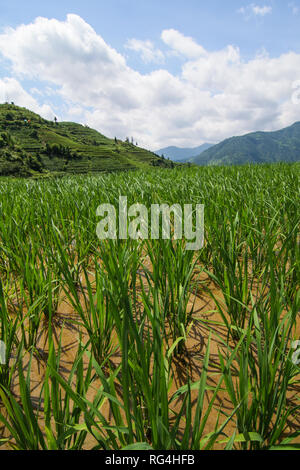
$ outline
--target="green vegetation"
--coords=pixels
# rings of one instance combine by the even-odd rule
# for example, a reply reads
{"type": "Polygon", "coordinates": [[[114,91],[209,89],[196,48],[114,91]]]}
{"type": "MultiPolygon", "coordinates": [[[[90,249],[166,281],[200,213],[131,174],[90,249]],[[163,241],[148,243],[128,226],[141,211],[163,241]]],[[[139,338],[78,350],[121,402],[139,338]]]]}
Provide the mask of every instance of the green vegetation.
{"type": "Polygon", "coordinates": [[[115,139],[109,139],[98,132],[86,126],[70,122],[47,121],[29,110],[10,104],[1,104],[0,109],[0,175],[30,176],[52,174],[63,174],[90,173],[104,171],[127,170],[151,167],[171,167],[172,163],[165,160],[156,155],[129,142],[125,142],[115,139]]]}
{"type": "Polygon", "coordinates": [[[239,137],[234,137],[227,139],[216,145],[210,148],[191,160],[194,163],[198,165],[222,165],[231,164],[238,165],[248,163],[258,163],[287,162],[296,162],[300,160],[300,122],[297,122],[291,126],[281,130],[273,132],[255,132],[239,137]]]}
{"type": "MultiPolygon", "coordinates": [[[[300,368],[293,359],[293,343],[299,334],[299,284],[300,272],[299,217],[299,163],[233,167],[156,169],[115,174],[66,176],[62,178],[18,179],[4,178],[0,179],[0,339],[7,344],[5,361],[0,367],[0,445],[17,449],[236,449],[299,449],[299,396],[300,368]],[[128,196],[128,205],[138,202],[150,207],[152,203],[205,203],[205,246],[197,252],[185,252],[185,240],[98,240],[96,234],[97,219],[96,210],[100,203],[109,202],[117,207],[120,194],[128,196]],[[65,341],[71,335],[71,345],[65,341]]],[[[58,129],[78,129],[76,125],[63,124],[58,129]]],[[[51,126],[46,125],[45,135],[52,135],[51,126]]]]}

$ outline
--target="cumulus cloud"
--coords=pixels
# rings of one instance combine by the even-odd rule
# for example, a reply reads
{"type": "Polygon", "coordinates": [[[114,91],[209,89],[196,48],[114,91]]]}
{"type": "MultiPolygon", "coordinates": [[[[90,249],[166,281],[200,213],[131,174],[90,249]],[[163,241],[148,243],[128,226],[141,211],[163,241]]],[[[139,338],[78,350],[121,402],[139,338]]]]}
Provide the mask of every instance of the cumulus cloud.
{"type": "Polygon", "coordinates": [[[265,6],[261,7],[254,5],[253,4],[252,9],[253,13],[256,15],[261,16],[265,16],[266,14],[270,14],[272,11],[272,7],[270,6],[265,6]]]}
{"type": "Polygon", "coordinates": [[[144,41],[133,38],[129,39],[125,45],[125,48],[132,50],[136,52],[140,53],[142,60],[146,63],[152,63],[150,62],[159,63],[164,63],[164,56],[163,52],[159,49],[155,48],[153,43],[149,40],[144,41]]]}
{"type": "Polygon", "coordinates": [[[162,40],[171,53],[182,57],[181,72],[176,76],[163,67],[150,73],[143,74],[128,66],[124,57],[114,49],[78,15],[68,15],[65,21],[38,18],[30,24],[8,29],[0,37],[0,52],[11,64],[13,78],[7,79],[15,91],[15,102],[40,112],[44,108],[23,89],[20,83],[24,77],[38,82],[42,81],[45,89],[49,89],[44,111],[51,112],[47,107],[52,98],[52,92],[60,95],[66,105],[62,108],[63,118],[79,121],[97,129],[105,135],[122,138],[132,136],[143,146],[153,149],[169,145],[194,146],[206,141],[215,142],[231,136],[257,130],[274,130],[300,119],[300,108],[292,102],[293,84],[300,76],[300,54],[290,52],[273,59],[265,52],[245,62],[238,47],[231,45],[216,51],[208,51],[194,40],[173,29],[163,30],[162,40]]]}
{"type": "Polygon", "coordinates": [[[238,11],[240,13],[244,15],[246,19],[248,19],[254,16],[258,16],[263,17],[268,14],[272,14],[272,8],[271,6],[263,5],[265,6],[260,6],[253,4],[251,4],[245,7],[241,7],[238,11]]]}
{"type": "Polygon", "coordinates": [[[298,15],[300,11],[300,7],[298,6],[293,2],[289,2],[288,5],[289,7],[292,11],[293,15],[297,16],[298,15]]]}
{"type": "Polygon", "coordinates": [[[162,40],[170,47],[173,52],[180,54],[187,58],[193,59],[200,56],[207,55],[205,49],[194,41],[193,38],[185,36],[177,30],[172,29],[168,29],[163,31],[161,35],[162,40]]]}
{"type": "MultiPolygon", "coordinates": [[[[14,102],[20,106],[25,107],[39,114],[46,119],[53,119],[54,113],[50,105],[44,104],[39,104],[37,100],[31,96],[28,92],[26,92],[20,83],[16,79],[8,77],[4,77],[6,78],[0,79],[0,102],[14,102]]],[[[36,92],[36,90],[31,90],[32,94],[36,92]]]]}

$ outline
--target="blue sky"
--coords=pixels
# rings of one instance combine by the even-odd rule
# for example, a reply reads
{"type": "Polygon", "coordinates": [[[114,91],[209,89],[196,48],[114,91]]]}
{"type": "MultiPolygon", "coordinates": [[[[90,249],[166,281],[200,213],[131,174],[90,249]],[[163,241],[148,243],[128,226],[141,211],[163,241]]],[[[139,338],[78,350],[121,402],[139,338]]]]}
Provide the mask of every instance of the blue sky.
{"type": "Polygon", "coordinates": [[[117,135],[121,138],[132,135],[144,147],[155,148],[166,145],[195,146],[207,141],[216,142],[227,137],[259,129],[270,130],[282,127],[300,119],[299,107],[292,98],[300,76],[300,0],[289,1],[277,0],[254,1],[212,0],[208,2],[197,0],[97,0],[52,2],[0,0],[0,99],[8,98],[19,104],[32,108],[47,117],[56,115],[61,119],[69,119],[89,124],[109,136],[117,135]]]}

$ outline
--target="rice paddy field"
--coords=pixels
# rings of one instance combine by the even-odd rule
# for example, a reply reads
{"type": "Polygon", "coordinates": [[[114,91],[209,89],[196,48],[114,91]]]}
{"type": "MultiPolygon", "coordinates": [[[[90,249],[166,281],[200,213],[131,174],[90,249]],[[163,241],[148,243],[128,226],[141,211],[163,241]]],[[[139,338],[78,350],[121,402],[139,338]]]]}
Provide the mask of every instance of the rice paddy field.
{"type": "Polygon", "coordinates": [[[300,449],[300,443],[300,318],[299,271],[300,262],[299,217],[299,164],[295,163],[251,166],[160,169],[119,173],[68,176],[60,178],[26,179],[1,178],[0,183],[0,339],[6,347],[0,366],[0,449],[33,450],[129,450],[227,450],[300,449]],[[141,203],[150,208],[151,204],[205,204],[205,243],[199,251],[185,251],[186,240],[98,240],[96,230],[99,219],[96,214],[99,204],[108,202],[118,207],[119,196],[127,196],[128,204],[141,203]]]}

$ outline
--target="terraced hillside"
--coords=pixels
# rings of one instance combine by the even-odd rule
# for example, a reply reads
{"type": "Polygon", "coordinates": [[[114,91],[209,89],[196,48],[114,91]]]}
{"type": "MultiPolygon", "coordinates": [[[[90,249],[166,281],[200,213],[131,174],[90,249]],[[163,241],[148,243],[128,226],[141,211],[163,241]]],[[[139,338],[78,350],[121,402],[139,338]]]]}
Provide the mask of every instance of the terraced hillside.
{"type": "Polygon", "coordinates": [[[169,167],[174,164],[151,152],[130,143],[115,139],[110,139],[93,129],[73,122],[61,122],[49,121],[26,109],[10,104],[1,104],[0,109],[0,175],[19,175],[24,176],[53,173],[84,173],[121,170],[150,167],[169,167]]]}

